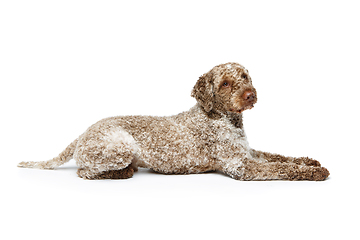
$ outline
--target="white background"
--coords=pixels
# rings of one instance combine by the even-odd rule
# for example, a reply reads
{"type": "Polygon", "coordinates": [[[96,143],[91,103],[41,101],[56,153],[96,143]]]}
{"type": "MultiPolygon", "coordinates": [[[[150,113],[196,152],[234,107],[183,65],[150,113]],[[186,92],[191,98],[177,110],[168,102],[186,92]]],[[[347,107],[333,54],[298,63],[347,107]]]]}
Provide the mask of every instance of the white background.
{"type": "Polygon", "coordinates": [[[359,213],[359,95],[360,65],[359,1],[177,1],[76,1],[26,1],[0,1],[1,159],[1,200],[2,239],[254,239],[358,239],[359,213]],[[160,175],[143,169],[130,179],[122,180],[85,181],[76,176],[76,164],[72,161],[55,171],[20,169],[15,166],[21,161],[37,161],[50,159],[58,154],[90,125],[103,118],[116,115],[171,115],[187,110],[195,104],[190,92],[198,77],[216,65],[231,61],[239,62],[248,69],[258,93],[258,102],[253,109],[244,113],[244,122],[250,145],[256,149],[293,156],[309,156],[320,161],[332,174],[325,182],[288,182],[284,181],[250,182],[236,181],[219,173],[179,176],[160,175]]]}

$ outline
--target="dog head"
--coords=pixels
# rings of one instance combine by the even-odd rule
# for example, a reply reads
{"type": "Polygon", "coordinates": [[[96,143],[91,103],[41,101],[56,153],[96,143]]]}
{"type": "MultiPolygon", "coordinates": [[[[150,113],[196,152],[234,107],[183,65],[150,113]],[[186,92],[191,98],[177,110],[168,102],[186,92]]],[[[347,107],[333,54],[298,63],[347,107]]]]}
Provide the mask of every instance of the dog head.
{"type": "Polygon", "coordinates": [[[191,96],[194,97],[207,113],[211,111],[226,113],[227,112],[241,113],[247,109],[251,109],[257,101],[257,96],[256,91],[252,84],[251,78],[247,70],[241,64],[229,62],[231,63],[222,64],[217,66],[201,76],[193,88],[191,96]]]}

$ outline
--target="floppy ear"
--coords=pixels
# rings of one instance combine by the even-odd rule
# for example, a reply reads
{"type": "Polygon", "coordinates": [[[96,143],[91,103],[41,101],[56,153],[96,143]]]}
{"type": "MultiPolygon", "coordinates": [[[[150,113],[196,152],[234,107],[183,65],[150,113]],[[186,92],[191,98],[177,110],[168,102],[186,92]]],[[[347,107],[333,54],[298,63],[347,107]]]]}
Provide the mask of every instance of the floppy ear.
{"type": "Polygon", "coordinates": [[[194,87],[192,91],[191,96],[195,98],[199,103],[201,105],[202,105],[206,112],[209,112],[213,107],[214,98],[213,87],[213,74],[211,73],[207,73],[203,75],[202,75],[197,82],[194,87]]]}

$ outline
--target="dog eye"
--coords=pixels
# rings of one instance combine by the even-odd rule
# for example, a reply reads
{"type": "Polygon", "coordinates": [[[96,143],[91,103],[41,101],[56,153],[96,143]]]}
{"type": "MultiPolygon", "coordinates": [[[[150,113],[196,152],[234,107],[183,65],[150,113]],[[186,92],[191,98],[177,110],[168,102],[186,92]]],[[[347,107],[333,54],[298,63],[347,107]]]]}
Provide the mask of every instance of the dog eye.
{"type": "Polygon", "coordinates": [[[229,87],[230,87],[230,86],[229,82],[225,82],[221,85],[226,88],[229,87]]]}
{"type": "Polygon", "coordinates": [[[242,74],[241,77],[242,78],[246,80],[247,79],[247,75],[246,74],[242,74]]]}

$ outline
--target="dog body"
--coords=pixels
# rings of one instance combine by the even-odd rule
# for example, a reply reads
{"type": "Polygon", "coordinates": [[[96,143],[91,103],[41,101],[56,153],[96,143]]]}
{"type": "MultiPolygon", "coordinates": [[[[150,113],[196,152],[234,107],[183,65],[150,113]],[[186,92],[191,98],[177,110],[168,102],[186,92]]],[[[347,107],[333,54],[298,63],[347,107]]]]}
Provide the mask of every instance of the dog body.
{"type": "MultiPolygon", "coordinates": [[[[80,136],[74,154],[78,166],[87,170],[97,172],[100,167],[108,168],[100,170],[112,170],[121,169],[134,162],[137,166],[151,169],[155,171],[167,174],[177,174],[198,173],[216,170],[230,158],[235,159],[239,164],[249,150],[248,144],[242,128],[236,128],[227,117],[216,120],[207,118],[201,106],[197,105],[188,111],[175,116],[165,117],[137,116],[113,117],[102,120],[89,128],[84,134],[80,136]],[[231,140],[231,152],[227,146],[231,140]]],[[[88,178],[93,178],[87,175],[84,169],[81,174],[88,178]]]]}
{"type": "Polygon", "coordinates": [[[235,63],[220,64],[200,77],[191,93],[198,103],[188,111],[170,117],[136,116],[123,116],[107,118],[96,123],[89,128],[72,143],[57,157],[49,161],[39,162],[21,162],[18,167],[29,167],[47,169],[53,169],[74,158],[79,167],[78,172],[79,177],[86,179],[121,179],[131,177],[138,167],[149,168],[157,172],[168,174],[182,174],[199,173],[218,170],[236,179],[245,180],[271,180],[275,179],[294,180],[325,180],[330,173],[317,161],[307,158],[294,158],[257,151],[250,148],[243,128],[242,117],[242,112],[253,107],[257,100],[256,90],[253,86],[247,70],[239,64],[235,63]]]}

